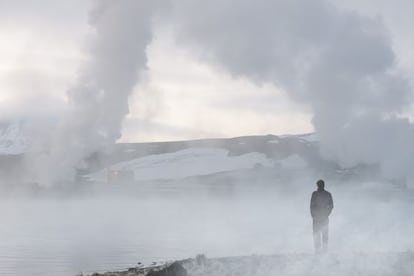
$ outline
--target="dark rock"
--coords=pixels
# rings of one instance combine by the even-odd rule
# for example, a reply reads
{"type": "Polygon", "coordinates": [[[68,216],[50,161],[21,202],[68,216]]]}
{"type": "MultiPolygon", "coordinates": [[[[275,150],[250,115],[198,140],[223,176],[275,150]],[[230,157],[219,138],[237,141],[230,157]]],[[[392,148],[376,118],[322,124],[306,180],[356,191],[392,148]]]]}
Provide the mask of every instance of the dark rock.
{"type": "Polygon", "coordinates": [[[186,270],[180,263],[176,262],[161,270],[157,271],[152,271],[147,274],[147,276],[188,276],[188,274],[186,270]]]}

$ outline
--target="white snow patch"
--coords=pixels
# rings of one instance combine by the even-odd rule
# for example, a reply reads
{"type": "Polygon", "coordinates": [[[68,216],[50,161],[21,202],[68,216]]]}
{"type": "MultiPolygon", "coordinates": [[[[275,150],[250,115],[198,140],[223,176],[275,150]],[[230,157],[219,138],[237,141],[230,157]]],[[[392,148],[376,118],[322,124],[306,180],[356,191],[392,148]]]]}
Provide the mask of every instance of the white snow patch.
{"type": "MultiPolygon", "coordinates": [[[[179,179],[192,176],[207,175],[221,172],[255,168],[253,167],[258,164],[267,167],[273,166],[273,161],[267,158],[264,154],[255,152],[236,156],[228,156],[229,150],[218,148],[191,148],[172,153],[160,154],[147,156],[116,164],[110,167],[111,170],[126,171],[133,171],[135,180],[179,179]]],[[[91,180],[100,181],[106,181],[106,169],[88,176],[91,180]]]]}
{"type": "Polygon", "coordinates": [[[279,144],[280,142],[280,140],[269,140],[268,143],[275,144],[279,144]]]}

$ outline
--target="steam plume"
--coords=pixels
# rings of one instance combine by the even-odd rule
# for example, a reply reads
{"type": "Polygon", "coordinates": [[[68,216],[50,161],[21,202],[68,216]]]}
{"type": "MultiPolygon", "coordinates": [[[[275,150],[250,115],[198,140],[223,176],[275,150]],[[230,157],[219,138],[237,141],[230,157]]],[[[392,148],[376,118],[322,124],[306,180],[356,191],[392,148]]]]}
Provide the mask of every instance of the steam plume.
{"type": "MultiPolygon", "coordinates": [[[[193,48],[203,60],[226,70],[236,77],[245,77],[257,83],[272,83],[288,92],[293,99],[310,104],[314,112],[313,123],[321,138],[321,150],[326,157],[339,162],[342,166],[351,167],[359,163],[380,164],[385,175],[392,178],[413,176],[409,164],[413,162],[414,150],[411,146],[414,136],[414,130],[409,120],[400,116],[412,102],[412,96],[407,80],[398,74],[395,57],[389,36],[380,19],[360,16],[356,13],[339,10],[329,2],[324,0],[309,1],[293,0],[260,0],[253,2],[246,0],[214,0],[208,1],[172,0],[172,11],[166,22],[173,26],[173,31],[180,45],[193,48]]],[[[168,5],[166,1],[108,1],[97,1],[90,22],[95,31],[88,61],[84,66],[77,83],[69,92],[71,111],[60,127],[50,157],[51,161],[63,168],[52,173],[72,177],[75,168],[79,168],[79,162],[94,151],[103,149],[120,137],[122,120],[128,112],[128,96],[137,79],[138,71],[145,67],[146,60],[145,49],[151,39],[151,18],[155,10],[168,5]]]]}
{"type": "Polygon", "coordinates": [[[58,128],[53,140],[52,149],[45,163],[47,167],[42,170],[40,182],[49,185],[56,181],[72,180],[77,169],[82,167],[81,161],[94,151],[103,150],[120,138],[122,121],[128,113],[128,97],[137,80],[139,71],[145,68],[146,62],[146,48],[151,39],[151,17],[159,6],[159,1],[142,1],[126,0],[118,1],[104,0],[95,2],[95,6],[90,14],[90,24],[93,29],[88,59],[82,67],[76,84],[69,90],[68,95],[70,110],[58,128]],[[54,168],[48,172],[47,168],[54,168]]]}
{"type": "Polygon", "coordinates": [[[352,12],[341,11],[327,1],[271,0],[260,0],[253,2],[246,0],[225,0],[199,1],[181,0],[174,2],[173,22],[178,41],[195,49],[202,59],[227,70],[236,77],[244,77],[259,83],[270,82],[286,90],[294,100],[310,103],[314,113],[313,122],[315,129],[320,134],[322,153],[327,157],[337,161],[342,165],[348,167],[363,163],[379,163],[387,177],[405,177],[411,174],[409,165],[414,159],[412,144],[414,133],[413,128],[407,119],[400,116],[413,100],[407,81],[397,73],[394,54],[389,36],[380,19],[364,17],[352,12]]]}

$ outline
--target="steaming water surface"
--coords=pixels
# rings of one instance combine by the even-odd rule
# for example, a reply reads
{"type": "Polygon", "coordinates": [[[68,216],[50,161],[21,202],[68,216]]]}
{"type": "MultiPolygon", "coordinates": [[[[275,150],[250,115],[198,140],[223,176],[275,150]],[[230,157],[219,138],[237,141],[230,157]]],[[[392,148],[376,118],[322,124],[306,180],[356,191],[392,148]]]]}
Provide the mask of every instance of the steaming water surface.
{"type": "MultiPolygon", "coordinates": [[[[201,252],[210,257],[238,255],[312,252],[311,221],[309,217],[309,197],[314,187],[306,184],[306,188],[282,191],[277,189],[246,189],[241,191],[193,189],[189,192],[180,188],[162,192],[143,190],[138,194],[131,195],[110,193],[69,199],[3,199],[0,205],[0,275],[73,275],[80,272],[86,273],[94,271],[116,270],[134,266],[139,262],[146,264],[163,261],[193,257],[201,252]]],[[[409,238],[414,229],[410,215],[414,210],[414,205],[408,195],[392,188],[369,185],[354,187],[340,184],[330,188],[335,200],[335,207],[331,223],[331,250],[337,252],[363,252],[402,251],[414,248],[414,242],[409,238]]]]}

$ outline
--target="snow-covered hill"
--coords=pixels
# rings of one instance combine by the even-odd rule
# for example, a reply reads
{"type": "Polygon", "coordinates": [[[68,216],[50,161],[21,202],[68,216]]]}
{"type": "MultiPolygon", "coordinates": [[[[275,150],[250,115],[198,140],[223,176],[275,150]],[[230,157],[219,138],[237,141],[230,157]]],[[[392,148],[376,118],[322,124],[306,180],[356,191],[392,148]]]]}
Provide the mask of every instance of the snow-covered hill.
{"type": "MultiPolygon", "coordinates": [[[[108,181],[108,168],[112,171],[125,172],[129,180],[133,178],[138,181],[163,180],[172,180],[227,172],[244,170],[259,167],[274,167],[289,172],[309,169],[327,176],[344,177],[359,175],[363,177],[376,177],[377,173],[374,166],[359,166],[344,171],[337,164],[322,157],[319,150],[319,137],[315,134],[305,134],[301,135],[284,135],[246,136],[231,138],[205,139],[198,140],[140,143],[118,143],[112,148],[110,153],[97,152],[86,157],[79,172],[80,176],[87,176],[87,179],[95,181],[108,181]]],[[[50,142],[50,133],[55,122],[44,123],[33,127],[21,120],[10,123],[0,122],[0,162],[0,171],[7,172],[11,168],[15,171],[23,171],[22,162],[14,162],[16,157],[24,157],[21,155],[29,152],[33,155],[47,153],[50,142]],[[1,164],[8,164],[7,168],[1,164]]]]}
{"type": "MultiPolygon", "coordinates": [[[[296,170],[321,167],[326,168],[326,161],[320,157],[317,137],[313,134],[278,136],[273,135],[257,136],[247,136],[231,138],[205,139],[198,140],[140,143],[119,143],[114,146],[110,153],[94,153],[85,159],[85,164],[79,172],[83,176],[92,181],[107,182],[109,173],[113,172],[127,175],[129,180],[143,181],[160,180],[173,180],[191,177],[206,176],[221,173],[240,171],[263,167],[274,167],[279,169],[296,170]]],[[[24,174],[27,166],[15,158],[22,158],[25,153],[31,153],[31,157],[48,152],[47,147],[54,122],[44,123],[33,126],[23,120],[17,120],[13,122],[0,122],[0,171],[6,173],[11,170],[20,171],[24,174]]]]}
{"type": "MultiPolygon", "coordinates": [[[[239,170],[250,169],[256,166],[261,166],[268,167],[273,166],[273,161],[265,156],[264,154],[255,152],[244,154],[237,156],[229,156],[229,151],[221,148],[191,148],[174,152],[147,156],[123,162],[117,163],[111,166],[109,170],[116,171],[129,171],[134,173],[134,180],[178,179],[194,176],[214,174],[214,173],[239,170]]],[[[107,168],[96,173],[90,174],[89,178],[96,181],[106,181],[107,173],[107,168]]]]}

